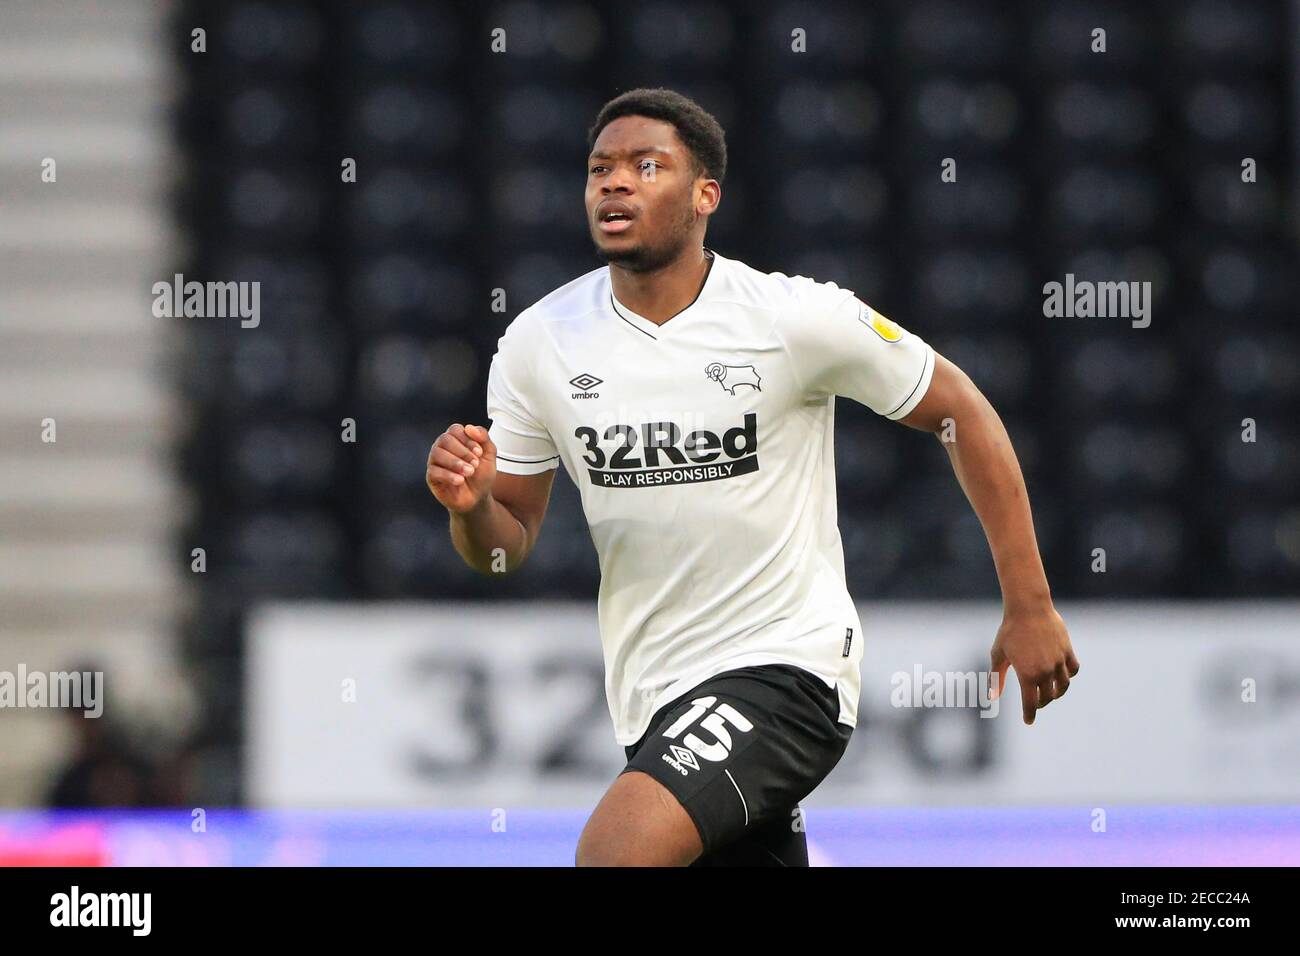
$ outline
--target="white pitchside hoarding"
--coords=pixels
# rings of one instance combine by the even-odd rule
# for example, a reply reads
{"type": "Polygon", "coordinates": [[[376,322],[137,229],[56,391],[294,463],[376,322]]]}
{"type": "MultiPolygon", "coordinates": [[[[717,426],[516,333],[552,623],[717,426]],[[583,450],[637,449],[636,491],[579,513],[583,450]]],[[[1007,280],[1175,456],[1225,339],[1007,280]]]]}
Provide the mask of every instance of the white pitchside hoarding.
{"type": "MultiPolygon", "coordinates": [[[[842,761],[810,801],[810,805],[1167,802],[1292,802],[1300,800],[1300,602],[1163,604],[1106,602],[1062,605],[1082,669],[1065,698],[1042,710],[1032,728],[1023,724],[1014,680],[995,717],[982,717],[978,699],[963,707],[898,706],[922,701],[942,681],[955,690],[962,672],[985,671],[1001,608],[989,603],[858,605],[867,637],[858,728],[842,761]]],[[[252,805],[276,807],[537,807],[593,804],[624,763],[606,705],[594,603],[283,605],[263,607],[250,621],[248,672],[249,794],[252,805]]]]}

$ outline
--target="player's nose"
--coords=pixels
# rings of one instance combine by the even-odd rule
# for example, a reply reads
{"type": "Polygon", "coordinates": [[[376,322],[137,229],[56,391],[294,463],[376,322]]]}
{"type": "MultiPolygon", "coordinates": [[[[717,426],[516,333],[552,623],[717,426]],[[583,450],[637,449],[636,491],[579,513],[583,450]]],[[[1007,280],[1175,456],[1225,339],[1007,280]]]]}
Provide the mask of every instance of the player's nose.
{"type": "Polygon", "coordinates": [[[619,167],[610,173],[601,184],[601,193],[603,197],[616,193],[629,193],[635,190],[636,177],[632,172],[623,167],[619,167]]]}

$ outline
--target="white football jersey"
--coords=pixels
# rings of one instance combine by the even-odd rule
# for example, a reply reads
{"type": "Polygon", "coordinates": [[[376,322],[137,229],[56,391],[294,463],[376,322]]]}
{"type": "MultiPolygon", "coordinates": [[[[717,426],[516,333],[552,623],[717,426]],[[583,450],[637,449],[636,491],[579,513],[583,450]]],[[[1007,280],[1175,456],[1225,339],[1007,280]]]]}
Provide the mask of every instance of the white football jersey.
{"type": "Polygon", "coordinates": [[[864,636],[847,585],[838,525],[833,443],[835,395],[850,397],[891,420],[906,416],[926,394],[935,364],[933,349],[833,283],[759,271],[716,253],[695,302],[659,326],[615,299],[607,265],[565,284],[519,314],[502,335],[489,372],[487,409],[500,472],[529,476],[562,465],[579,489],[600,565],[598,616],[606,673],[606,691],[619,745],[635,744],[658,708],[721,671],[768,663],[800,666],[838,690],[841,723],[856,726],[864,636]]]}

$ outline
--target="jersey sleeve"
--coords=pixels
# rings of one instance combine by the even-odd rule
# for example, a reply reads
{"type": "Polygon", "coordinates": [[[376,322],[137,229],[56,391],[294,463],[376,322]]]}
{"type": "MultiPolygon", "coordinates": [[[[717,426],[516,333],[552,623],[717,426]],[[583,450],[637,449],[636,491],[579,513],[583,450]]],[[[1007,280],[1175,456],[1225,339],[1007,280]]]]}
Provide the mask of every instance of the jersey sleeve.
{"type": "Polygon", "coordinates": [[[779,333],[789,354],[799,385],[807,396],[836,395],[848,397],[895,421],[909,414],[924,397],[934,372],[935,354],[927,342],[894,323],[855,296],[853,291],[839,288],[834,282],[820,282],[798,275],[793,278],[795,292],[789,312],[778,323],[779,333]]]}
{"type": "Polygon", "coordinates": [[[540,474],[559,465],[558,451],[547,429],[530,410],[539,404],[530,394],[531,377],[526,364],[526,342],[516,319],[500,339],[489,370],[487,389],[487,413],[490,420],[489,436],[497,449],[497,470],[506,474],[525,475],[540,474]]]}

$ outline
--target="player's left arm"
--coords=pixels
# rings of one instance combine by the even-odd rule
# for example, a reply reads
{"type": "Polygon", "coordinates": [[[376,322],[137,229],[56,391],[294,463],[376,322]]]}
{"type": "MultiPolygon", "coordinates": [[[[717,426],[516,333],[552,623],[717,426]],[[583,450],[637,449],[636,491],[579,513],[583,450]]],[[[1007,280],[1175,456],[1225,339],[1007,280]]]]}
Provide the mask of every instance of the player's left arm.
{"type": "Polygon", "coordinates": [[[1005,686],[1008,667],[1014,667],[1021,687],[1024,722],[1032,725],[1036,711],[1064,694],[1079,668],[1064,622],[1054,607],[1038,548],[1024,478],[1005,426],[988,400],[961,369],[935,352],[933,379],[919,404],[899,420],[912,428],[936,434],[947,452],[957,478],[982,525],[990,545],[1004,600],[1004,617],[991,651],[992,670],[999,674],[997,696],[1005,686]]]}

